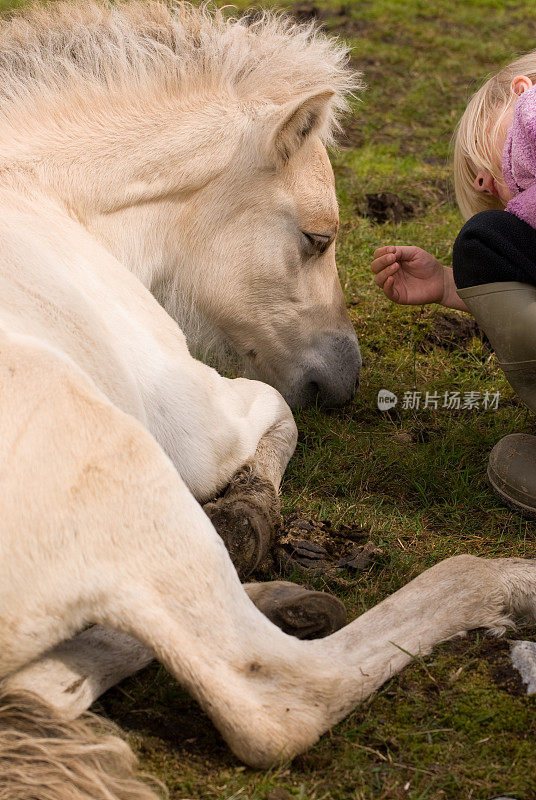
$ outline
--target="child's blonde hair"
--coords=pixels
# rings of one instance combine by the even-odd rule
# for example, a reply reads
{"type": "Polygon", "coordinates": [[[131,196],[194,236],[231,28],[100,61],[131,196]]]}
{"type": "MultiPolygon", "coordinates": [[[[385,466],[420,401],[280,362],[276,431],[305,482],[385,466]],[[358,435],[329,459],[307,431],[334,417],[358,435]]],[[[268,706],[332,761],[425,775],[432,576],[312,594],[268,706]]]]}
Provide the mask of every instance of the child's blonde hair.
{"type": "Polygon", "coordinates": [[[502,175],[501,154],[497,152],[496,141],[505,112],[515,96],[511,89],[512,80],[519,75],[525,75],[536,82],[536,50],[517,59],[487,81],[471,98],[455,132],[454,159],[454,177],[456,197],[460,210],[466,219],[483,210],[503,207],[500,201],[492,195],[476,191],[473,186],[476,174],[472,166],[489,171],[497,182],[504,183],[502,175]]]}

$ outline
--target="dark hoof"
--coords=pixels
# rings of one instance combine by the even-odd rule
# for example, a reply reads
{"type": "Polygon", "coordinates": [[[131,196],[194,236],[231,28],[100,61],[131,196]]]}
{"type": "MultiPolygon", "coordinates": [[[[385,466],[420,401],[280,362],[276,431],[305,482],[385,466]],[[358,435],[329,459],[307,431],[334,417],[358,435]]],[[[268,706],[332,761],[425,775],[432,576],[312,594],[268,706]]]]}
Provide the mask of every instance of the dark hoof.
{"type": "Polygon", "coordinates": [[[286,633],[301,639],[309,639],[322,638],[335,632],[346,624],[346,610],[342,602],[335,597],[323,592],[307,590],[293,583],[279,581],[257,585],[250,586],[249,596],[263,614],[286,633]]]}
{"type": "Polygon", "coordinates": [[[242,580],[252,573],[266,556],[270,548],[274,529],[271,518],[260,509],[244,500],[224,497],[216,501],[205,505],[204,510],[211,520],[218,533],[223,540],[239,576],[242,580]]]}
{"type": "Polygon", "coordinates": [[[217,499],[204,505],[204,509],[225,544],[239,576],[242,580],[251,574],[261,563],[269,552],[275,532],[275,527],[280,523],[279,500],[273,485],[268,481],[260,477],[250,465],[246,465],[235,475],[223,495],[217,499]]]}

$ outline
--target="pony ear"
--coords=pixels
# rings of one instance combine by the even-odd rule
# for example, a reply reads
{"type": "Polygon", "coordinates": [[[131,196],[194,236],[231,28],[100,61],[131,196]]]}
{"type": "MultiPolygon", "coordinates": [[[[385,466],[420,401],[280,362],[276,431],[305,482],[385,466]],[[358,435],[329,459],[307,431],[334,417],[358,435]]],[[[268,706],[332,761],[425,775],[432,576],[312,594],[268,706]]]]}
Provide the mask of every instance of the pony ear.
{"type": "Polygon", "coordinates": [[[269,160],[277,168],[283,167],[293,154],[298,151],[310,136],[321,132],[329,118],[334,90],[324,90],[289,102],[278,108],[276,113],[272,113],[266,121],[266,125],[268,129],[267,146],[269,160]]]}

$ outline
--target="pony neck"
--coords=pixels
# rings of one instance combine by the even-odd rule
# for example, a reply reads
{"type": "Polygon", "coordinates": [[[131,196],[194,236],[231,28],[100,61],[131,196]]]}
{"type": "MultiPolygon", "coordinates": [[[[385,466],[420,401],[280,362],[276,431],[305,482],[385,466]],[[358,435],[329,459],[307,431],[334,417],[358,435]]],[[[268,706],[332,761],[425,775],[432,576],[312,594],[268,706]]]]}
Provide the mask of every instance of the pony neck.
{"type": "Polygon", "coordinates": [[[163,278],[162,265],[166,259],[162,249],[173,233],[171,229],[182,209],[204,188],[228,167],[238,146],[246,121],[244,114],[227,98],[196,98],[191,96],[183,100],[153,97],[153,103],[145,105],[139,97],[130,101],[110,95],[91,98],[92,103],[81,106],[65,103],[49,114],[34,114],[35,125],[21,127],[19,135],[1,137],[0,162],[8,166],[10,175],[24,176],[24,182],[36,194],[43,192],[58,199],[62,205],[150,288],[154,282],[163,278]],[[174,211],[169,213],[170,202],[174,211]]]}
{"type": "Polygon", "coordinates": [[[32,171],[39,184],[56,193],[81,221],[180,193],[194,193],[205,186],[227,167],[246,121],[237,106],[224,97],[210,99],[192,96],[182,99],[153,96],[152,101],[144,103],[142,98],[108,93],[104,93],[76,102],[77,98],[65,98],[51,109],[33,108],[31,118],[24,120],[17,133],[12,124],[1,138],[0,163],[13,170],[32,171]]]}

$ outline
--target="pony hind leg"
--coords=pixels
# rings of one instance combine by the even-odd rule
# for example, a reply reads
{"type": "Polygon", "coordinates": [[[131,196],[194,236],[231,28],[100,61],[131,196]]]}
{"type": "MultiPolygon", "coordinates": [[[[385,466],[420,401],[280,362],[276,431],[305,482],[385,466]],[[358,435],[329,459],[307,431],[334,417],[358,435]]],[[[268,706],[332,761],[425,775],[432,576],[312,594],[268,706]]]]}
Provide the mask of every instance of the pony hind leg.
{"type": "MultiPolygon", "coordinates": [[[[184,585],[179,593],[169,593],[170,579],[157,572],[150,577],[152,608],[145,601],[147,586],[125,607],[124,596],[117,596],[114,606],[115,621],[107,611],[107,624],[126,625],[135,620],[138,635],[153,648],[159,660],[189,689],[209,715],[235,754],[249,765],[262,768],[286,760],[313,745],[322,735],[416,656],[428,653],[436,643],[475,627],[501,628],[519,614],[533,617],[536,609],[536,564],[519,560],[487,561],[463,555],[441,563],[350,624],[325,639],[303,642],[283,634],[247,602],[238,581],[233,582],[225,561],[211,545],[210,583],[204,583],[191,599],[186,614],[196,620],[193,630],[185,619],[184,585]]],[[[204,547],[211,540],[208,527],[203,534],[204,547]]]]}
{"type": "MultiPolygon", "coordinates": [[[[30,541],[39,579],[25,581],[33,591],[47,591],[38,600],[55,621],[70,617],[75,596],[86,603],[78,624],[91,621],[133,636],[145,645],[200,702],[235,753],[248,764],[263,767],[291,757],[311,746],[326,731],[420,652],[428,652],[435,643],[472,627],[505,625],[516,612],[533,614],[536,607],[536,564],[521,560],[487,561],[466,556],[441,563],[337,633],[318,641],[300,641],[283,633],[263,616],[246,595],[220,538],[162,450],[139,423],[112,407],[81,375],[76,385],[67,388],[79,418],[55,444],[55,454],[64,469],[60,479],[43,465],[31,506],[27,502],[27,488],[14,481],[12,488],[32,516],[43,502],[49,508],[49,490],[55,489],[54,520],[46,535],[30,541]],[[72,479],[66,481],[69,459],[75,459],[72,479]],[[64,552],[69,554],[69,563],[57,564],[64,552]],[[57,590],[65,573],[69,581],[57,590]],[[40,481],[49,481],[41,493],[40,481]]],[[[38,364],[41,381],[51,380],[42,392],[44,398],[56,388],[55,411],[59,402],[57,386],[61,379],[41,357],[38,364]]],[[[17,562],[21,537],[27,535],[23,524],[11,555],[10,571],[27,575],[27,564],[17,562]]],[[[19,444],[17,452],[31,464],[36,454],[19,444]]],[[[38,432],[43,429],[40,404],[31,423],[38,432]]],[[[20,610],[14,600],[5,607],[13,618],[20,610]]],[[[26,381],[30,367],[21,363],[20,373],[26,381]]],[[[69,415],[62,415],[63,430],[69,415]]]]}
{"type": "MultiPolygon", "coordinates": [[[[94,625],[76,636],[57,645],[41,657],[4,679],[3,684],[5,690],[14,693],[30,693],[39,697],[65,719],[74,719],[84,712],[106,691],[150,664],[155,658],[153,651],[128,634],[98,625],[94,625]]],[[[342,627],[346,621],[346,610],[342,602],[335,597],[322,592],[309,591],[295,584],[282,581],[242,584],[246,593],[260,611],[287,634],[309,639],[327,635],[342,627]]]]}

